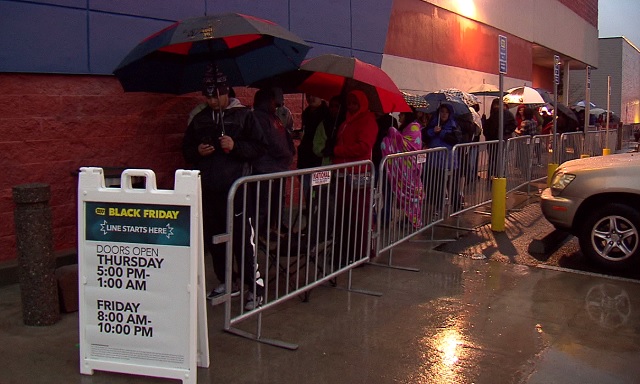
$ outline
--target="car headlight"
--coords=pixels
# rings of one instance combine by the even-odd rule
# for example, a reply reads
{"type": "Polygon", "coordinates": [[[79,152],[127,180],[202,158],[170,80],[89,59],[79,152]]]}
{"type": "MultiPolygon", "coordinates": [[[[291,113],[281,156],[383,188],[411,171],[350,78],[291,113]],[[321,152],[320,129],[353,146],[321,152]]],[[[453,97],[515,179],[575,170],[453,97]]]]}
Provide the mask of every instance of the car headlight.
{"type": "Polygon", "coordinates": [[[558,194],[562,192],[576,177],[574,174],[570,174],[559,171],[554,174],[551,183],[551,188],[553,195],[558,194]]]}

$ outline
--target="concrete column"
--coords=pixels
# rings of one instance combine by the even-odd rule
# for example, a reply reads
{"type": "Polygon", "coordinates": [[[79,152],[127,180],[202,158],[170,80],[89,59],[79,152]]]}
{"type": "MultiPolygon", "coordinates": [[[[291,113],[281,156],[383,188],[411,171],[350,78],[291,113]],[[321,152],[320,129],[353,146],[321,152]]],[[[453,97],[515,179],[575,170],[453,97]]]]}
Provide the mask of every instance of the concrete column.
{"type": "Polygon", "coordinates": [[[52,249],[52,217],[49,205],[50,195],[50,185],[39,183],[18,185],[13,187],[13,198],[16,205],[14,215],[18,256],[19,278],[23,311],[23,324],[37,326],[52,325],[60,319],[60,312],[57,285],[55,277],[55,261],[52,249]]]}

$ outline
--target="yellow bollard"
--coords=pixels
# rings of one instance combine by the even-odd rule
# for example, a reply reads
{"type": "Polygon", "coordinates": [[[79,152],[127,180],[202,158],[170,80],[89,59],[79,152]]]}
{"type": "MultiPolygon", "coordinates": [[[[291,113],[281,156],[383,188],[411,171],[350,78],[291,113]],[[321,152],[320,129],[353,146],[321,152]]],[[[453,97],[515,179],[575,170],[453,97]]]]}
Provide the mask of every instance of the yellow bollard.
{"type": "Polygon", "coordinates": [[[550,187],[553,174],[558,167],[559,165],[555,163],[550,163],[548,164],[547,177],[547,187],[550,187]]]}
{"type": "Polygon", "coordinates": [[[587,158],[591,156],[588,154],[581,154],[580,158],[582,159],[583,158],[587,158]]]}
{"type": "Polygon", "coordinates": [[[492,178],[492,202],[491,227],[492,231],[499,232],[505,232],[506,203],[506,178],[492,178]]]}
{"type": "Polygon", "coordinates": [[[602,153],[603,156],[606,156],[611,154],[611,150],[608,148],[603,148],[602,153]]]}

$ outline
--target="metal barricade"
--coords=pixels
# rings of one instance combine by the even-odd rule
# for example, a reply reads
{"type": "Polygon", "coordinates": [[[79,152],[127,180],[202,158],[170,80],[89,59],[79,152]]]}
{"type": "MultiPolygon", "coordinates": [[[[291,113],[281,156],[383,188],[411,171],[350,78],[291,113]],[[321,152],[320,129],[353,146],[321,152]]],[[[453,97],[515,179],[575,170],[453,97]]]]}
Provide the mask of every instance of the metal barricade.
{"type": "Polygon", "coordinates": [[[547,177],[547,165],[552,162],[553,158],[552,145],[553,135],[548,134],[546,135],[537,135],[532,138],[531,165],[530,181],[536,181],[545,180],[547,177]]]}
{"type": "Polygon", "coordinates": [[[598,156],[602,155],[603,149],[607,148],[611,149],[614,154],[617,140],[617,131],[612,129],[613,130],[601,130],[589,131],[585,133],[585,152],[590,156],[598,156]]]}
{"type": "MultiPolygon", "coordinates": [[[[347,289],[354,291],[351,287],[351,270],[369,260],[372,237],[373,166],[370,161],[357,162],[302,170],[243,177],[234,183],[229,192],[227,219],[227,232],[214,237],[214,243],[226,243],[226,288],[240,282],[240,299],[232,299],[230,290],[212,304],[225,303],[225,331],[265,343],[296,350],[296,345],[276,340],[263,338],[261,334],[261,312],[290,299],[301,296],[306,300],[311,289],[326,282],[334,282],[338,275],[349,271],[347,289]],[[255,335],[233,327],[251,316],[257,316],[258,326],[255,335]],[[241,288],[245,285],[249,287],[247,291],[241,288]]],[[[373,292],[359,291],[363,293],[380,295],[373,292]]]]}
{"type": "Polygon", "coordinates": [[[618,128],[619,136],[618,134],[619,142],[619,150],[622,152],[627,152],[635,150],[635,144],[634,146],[635,139],[633,135],[633,130],[631,125],[624,125],[618,128]]]}
{"type": "MultiPolygon", "coordinates": [[[[382,160],[379,168],[376,199],[376,255],[390,250],[395,246],[428,229],[438,222],[443,220],[445,213],[446,180],[448,170],[449,152],[446,147],[386,155],[382,160]]],[[[392,255],[390,254],[387,265],[392,267],[392,255]]]]}
{"type": "Polygon", "coordinates": [[[532,136],[522,136],[508,139],[506,147],[506,159],[505,176],[507,180],[507,192],[515,191],[528,184],[531,179],[532,141],[532,136]]]}
{"type": "Polygon", "coordinates": [[[571,132],[567,133],[563,133],[560,137],[560,155],[559,164],[569,160],[576,159],[580,158],[584,151],[585,136],[583,132],[571,132]]]}
{"type": "Polygon", "coordinates": [[[449,184],[451,190],[448,195],[458,199],[448,199],[449,215],[454,216],[481,206],[491,201],[491,178],[497,175],[498,163],[502,157],[496,155],[499,149],[498,140],[459,144],[454,147],[451,154],[453,160],[449,162],[455,166],[451,171],[451,178],[456,181],[449,184]]]}

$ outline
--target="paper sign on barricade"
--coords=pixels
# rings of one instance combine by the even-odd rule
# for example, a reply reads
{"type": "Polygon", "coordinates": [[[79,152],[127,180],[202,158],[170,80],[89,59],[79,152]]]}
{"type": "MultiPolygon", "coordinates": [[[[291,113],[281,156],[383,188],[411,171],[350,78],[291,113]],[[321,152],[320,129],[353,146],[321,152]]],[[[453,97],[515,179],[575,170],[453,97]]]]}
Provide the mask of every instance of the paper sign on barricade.
{"type": "Polygon", "coordinates": [[[179,379],[184,383],[197,383],[196,366],[209,367],[209,356],[205,300],[200,180],[198,171],[177,170],[175,176],[175,190],[156,190],[155,174],[150,170],[124,170],[121,179],[122,188],[106,188],[102,168],[80,168],[78,197],[78,222],[80,366],[81,374],[92,374],[96,370],[179,379]],[[132,177],[145,177],[145,189],[133,188],[132,177]]]}

